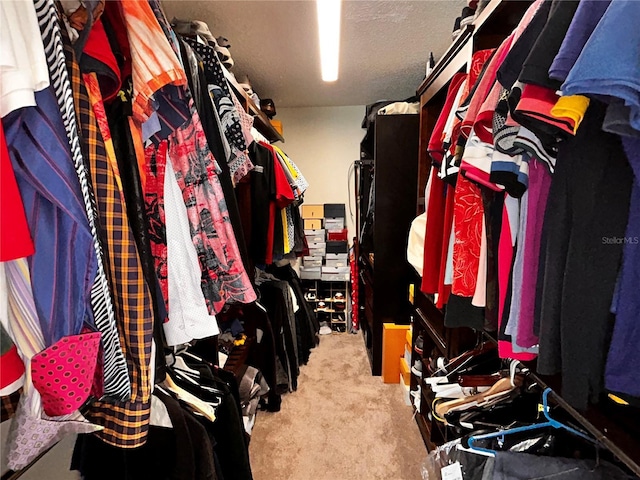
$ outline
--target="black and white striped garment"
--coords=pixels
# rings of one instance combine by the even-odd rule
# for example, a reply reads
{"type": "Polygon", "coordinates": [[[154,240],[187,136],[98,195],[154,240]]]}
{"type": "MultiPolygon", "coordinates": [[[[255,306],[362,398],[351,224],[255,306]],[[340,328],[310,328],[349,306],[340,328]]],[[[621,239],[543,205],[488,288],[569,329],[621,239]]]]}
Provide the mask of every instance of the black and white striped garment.
{"type": "Polygon", "coordinates": [[[33,0],[41,33],[50,74],[50,84],[54,89],[69,142],[72,156],[80,185],[83,199],[98,261],[97,273],[91,292],[91,302],[96,326],[101,333],[104,352],[103,374],[104,378],[104,396],[120,400],[128,400],[131,395],[131,386],[125,358],[121,347],[117,329],[112,300],[103,264],[103,255],[96,228],[97,218],[97,210],[91,184],[89,182],[82,154],[74,106],[74,101],[69,76],[67,72],[58,16],[53,0],[33,0]]]}

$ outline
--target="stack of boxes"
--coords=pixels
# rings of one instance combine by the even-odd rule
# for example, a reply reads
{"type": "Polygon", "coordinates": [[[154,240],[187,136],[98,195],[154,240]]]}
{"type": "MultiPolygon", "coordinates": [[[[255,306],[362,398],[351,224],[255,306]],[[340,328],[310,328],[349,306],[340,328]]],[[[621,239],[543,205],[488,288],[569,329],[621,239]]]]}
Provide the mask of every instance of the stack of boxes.
{"type": "Polygon", "coordinates": [[[350,281],[350,270],[348,264],[348,245],[347,230],[345,226],[345,204],[314,204],[312,205],[302,205],[301,214],[304,220],[305,234],[309,248],[309,256],[305,256],[300,271],[300,279],[330,281],[350,281]]]}
{"type": "Polygon", "coordinates": [[[305,234],[309,249],[309,256],[303,257],[303,262],[300,271],[300,278],[308,280],[321,280],[321,272],[326,252],[326,232],[323,228],[324,214],[324,205],[309,205],[303,204],[301,208],[301,213],[304,223],[305,234]]]}

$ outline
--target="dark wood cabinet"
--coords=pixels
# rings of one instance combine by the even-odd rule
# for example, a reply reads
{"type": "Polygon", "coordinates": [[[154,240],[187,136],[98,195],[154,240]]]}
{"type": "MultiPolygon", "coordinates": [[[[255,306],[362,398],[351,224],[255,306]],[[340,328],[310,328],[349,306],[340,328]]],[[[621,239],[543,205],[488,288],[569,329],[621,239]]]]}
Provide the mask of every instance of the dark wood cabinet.
{"type": "Polygon", "coordinates": [[[382,362],[382,323],[410,324],[411,306],[408,300],[408,286],[412,278],[412,269],[406,259],[406,246],[411,223],[415,216],[415,201],[417,194],[417,176],[419,132],[419,115],[378,115],[374,125],[374,162],[360,162],[357,178],[359,182],[358,197],[358,232],[363,236],[358,251],[360,294],[359,292],[360,325],[369,356],[372,375],[380,375],[382,362]],[[371,179],[374,187],[369,188],[371,179]]]}

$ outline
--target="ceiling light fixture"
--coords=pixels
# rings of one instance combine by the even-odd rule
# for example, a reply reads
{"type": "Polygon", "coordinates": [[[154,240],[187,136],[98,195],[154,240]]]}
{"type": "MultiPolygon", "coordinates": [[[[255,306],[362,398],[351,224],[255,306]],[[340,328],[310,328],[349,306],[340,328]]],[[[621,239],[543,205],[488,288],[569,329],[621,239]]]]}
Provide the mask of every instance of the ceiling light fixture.
{"type": "Polygon", "coordinates": [[[339,53],[340,47],[341,2],[341,0],[316,0],[319,32],[322,79],[326,82],[332,82],[338,80],[339,53]]]}

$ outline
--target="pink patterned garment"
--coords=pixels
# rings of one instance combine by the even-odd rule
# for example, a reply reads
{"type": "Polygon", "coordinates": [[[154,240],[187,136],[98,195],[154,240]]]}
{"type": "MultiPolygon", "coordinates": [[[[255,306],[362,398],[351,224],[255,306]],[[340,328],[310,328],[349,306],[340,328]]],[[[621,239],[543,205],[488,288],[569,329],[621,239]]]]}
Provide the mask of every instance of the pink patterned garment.
{"type": "Polygon", "coordinates": [[[149,219],[149,231],[151,248],[158,280],[163,296],[167,310],[169,309],[168,302],[167,242],[166,233],[166,224],[164,208],[164,185],[166,161],[168,143],[166,140],[161,142],[159,146],[151,145],[145,148],[145,171],[146,181],[144,187],[144,197],[146,212],[149,219]]]}
{"type": "Polygon", "coordinates": [[[174,167],[176,177],[185,201],[193,242],[196,248],[202,272],[202,287],[210,314],[217,314],[226,303],[249,303],[257,299],[256,294],[243,265],[220,182],[218,177],[219,171],[209,147],[198,115],[191,100],[192,119],[174,132],[169,139],[169,156],[174,167]]]}

